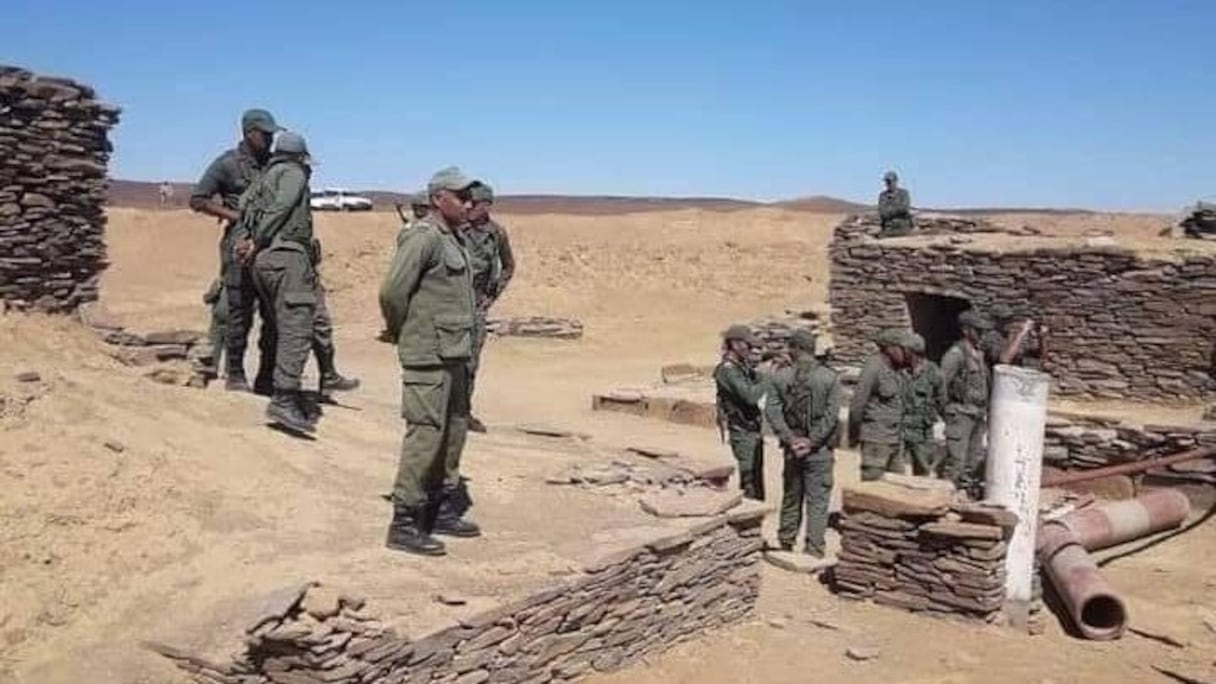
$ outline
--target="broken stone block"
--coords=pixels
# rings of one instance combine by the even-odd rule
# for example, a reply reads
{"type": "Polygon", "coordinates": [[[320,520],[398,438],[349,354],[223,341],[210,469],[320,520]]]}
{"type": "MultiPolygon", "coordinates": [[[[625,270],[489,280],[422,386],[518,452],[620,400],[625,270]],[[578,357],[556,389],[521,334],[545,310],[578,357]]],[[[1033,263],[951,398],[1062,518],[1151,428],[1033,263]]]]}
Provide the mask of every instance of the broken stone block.
{"type": "Polygon", "coordinates": [[[914,489],[891,482],[881,481],[864,482],[846,487],[842,490],[843,508],[846,512],[867,511],[886,517],[937,517],[946,513],[952,501],[952,493],[942,489],[914,489]]]}
{"type": "Polygon", "coordinates": [[[203,332],[187,330],[169,330],[146,333],[144,337],[148,344],[155,345],[183,345],[188,346],[196,344],[206,336],[203,332]]]}
{"type": "Polygon", "coordinates": [[[820,558],[804,553],[771,549],[764,552],[763,558],[772,565],[786,571],[802,574],[817,574],[836,565],[836,560],[832,558],[820,558]]]}
{"type": "Polygon", "coordinates": [[[738,493],[730,494],[699,487],[686,490],[663,490],[645,495],[639,502],[643,510],[658,517],[669,518],[715,516],[723,513],[742,503],[742,495],[738,493]]]}

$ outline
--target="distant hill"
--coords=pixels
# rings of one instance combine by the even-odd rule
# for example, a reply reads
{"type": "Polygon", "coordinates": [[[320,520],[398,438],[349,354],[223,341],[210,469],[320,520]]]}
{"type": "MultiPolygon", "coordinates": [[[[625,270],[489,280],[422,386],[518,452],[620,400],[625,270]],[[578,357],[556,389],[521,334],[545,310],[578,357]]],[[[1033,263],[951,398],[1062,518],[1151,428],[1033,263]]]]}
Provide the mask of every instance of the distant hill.
{"type": "MultiPolygon", "coordinates": [[[[873,206],[828,196],[811,196],[769,203],[718,197],[650,197],[595,195],[507,195],[497,198],[496,207],[505,214],[545,214],[604,215],[688,209],[725,212],[770,207],[811,213],[848,214],[873,211],[873,206]]],[[[109,186],[109,201],[114,207],[157,208],[159,204],[158,183],[145,181],[111,180],[109,186]]],[[[961,215],[975,215],[1033,213],[1038,214],[1084,214],[1093,212],[1079,209],[1007,208],[977,208],[935,209],[918,207],[916,211],[961,215]]],[[[374,190],[356,192],[371,199],[377,210],[391,211],[395,203],[408,204],[411,198],[408,194],[374,190]]],[[[192,185],[187,183],[173,183],[174,195],[170,208],[187,208],[192,185]]]]}

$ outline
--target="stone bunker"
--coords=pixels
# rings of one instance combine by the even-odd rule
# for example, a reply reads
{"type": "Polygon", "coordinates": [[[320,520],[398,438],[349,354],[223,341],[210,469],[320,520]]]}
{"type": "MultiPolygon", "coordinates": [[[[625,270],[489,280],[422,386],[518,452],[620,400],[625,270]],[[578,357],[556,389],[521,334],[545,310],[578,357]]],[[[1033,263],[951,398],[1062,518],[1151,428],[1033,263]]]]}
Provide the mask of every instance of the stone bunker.
{"type": "Polygon", "coordinates": [[[1157,240],[1122,246],[1116,238],[1071,238],[1038,236],[1031,230],[1009,231],[978,219],[919,218],[915,235],[879,239],[876,219],[857,215],[837,226],[831,250],[830,305],[838,362],[859,365],[873,348],[869,342],[874,332],[886,327],[910,327],[925,337],[928,356],[938,359],[958,335],[957,314],[971,306],[986,311],[999,302],[1009,306],[1017,318],[1031,318],[1049,327],[1049,356],[1044,368],[1054,378],[1053,394],[1067,397],[1145,401],[1192,401],[1216,397],[1216,376],[1212,375],[1216,345],[1216,245],[1197,241],[1157,240]]]}

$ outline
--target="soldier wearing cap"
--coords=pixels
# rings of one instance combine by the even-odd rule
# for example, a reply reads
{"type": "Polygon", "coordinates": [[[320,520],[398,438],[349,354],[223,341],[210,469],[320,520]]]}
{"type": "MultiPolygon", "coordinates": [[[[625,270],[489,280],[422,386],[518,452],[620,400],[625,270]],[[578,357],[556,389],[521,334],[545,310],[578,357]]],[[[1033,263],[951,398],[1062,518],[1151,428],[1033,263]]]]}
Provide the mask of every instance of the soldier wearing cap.
{"type": "Polygon", "coordinates": [[[1045,358],[1047,326],[1036,326],[1032,320],[1026,320],[1010,334],[1015,319],[1012,309],[1006,304],[999,302],[991,308],[993,327],[982,335],[981,346],[990,370],[998,364],[1023,366],[1028,355],[1037,356],[1040,361],[1045,358]],[[1031,334],[1037,331],[1037,345],[1031,334]]]}
{"type": "Polygon", "coordinates": [[[427,187],[431,211],[406,231],[380,290],[379,300],[386,327],[396,342],[402,373],[402,414],[407,423],[393,494],[393,514],[386,541],[388,548],[424,555],[443,555],[446,547],[432,533],[469,537],[480,535],[479,527],[462,516],[472,504],[458,469],[467,434],[469,413],[468,388],[475,306],[470,260],[460,232],[472,205],[471,187],[476,183],[454,166],[435,173],[427,187]]]}
{"type": "Polygon", "coordinates": [[[942,478],[952,480],[958,488],[976,495],[983,481],[986,450],[984,442],[986,434],[990,375],[981,345],[981,335],[991,328],[991,323],[972,309],[961,313],[958,320],[963,335],[944,355],[942,361],[942,378],[945,394],[945,415],[946,455],[941,468],[942,478]]]}
{"type": "Polygon", "coordinates": [[[767,381],[752,363],[752,351],[761,342],[746,325],[732,325],[724,332],[722,359],[713,372],[717,395],[716,401],[719,430],[729,435],[729,443],[739,468],[739,483],[745,497],[756,500],[763,500],[765,496],[763,465],[763,447],[761,402],[767,388],[767,381]]]}
{"type": "Polygon", "coordinates": [[[241,199],[241,219],[238,229],[236,254],[243,264],[251,265],[254,285],[266,311],[274,361],[272,398],[266,415],[271,422],[294,432],[310,433],[316,429],[314,410],[307,407],[301,385],[303,371],[314,342],[318,303],[323,297],[314,263],[314,242],[309,183],[311,164],[305,139],[297,133],[286,131],[279,135],[271,158],[263,174],[254,182],[241,199]]]}
{"type": "MultiPolygon", "coordinates": [[[[494,199],[492,187],[483,182],[479,182],[471,188],[473,204],[469,214],[469,221],[463,232],[464,239],[469,252],[476,303],[476,314],[472,356],[470,366],[470,396],[474,390],[481,354],[487,334],[487,315],[489,310],[505,291],[514,275],[515,263],[507,231],[491,217],[490,212],[494,199]]],[[[485,425],[474,415],[470,415],[470,429],[477,432],[485,432],[485,425]]]]}
{"type": "Polygon", "coordinates": [[[881,332],[874,338],[879,351],[869,358],[862,371],[849,408],[849,442],[860,444],[862,481],[878,480],[884,472],[902,473],[905,469],[901,436],[904,388],[904,376],[901,370],[905,364],[902,331],[890,329],[881,332]]]}
{"type": "MultiPolygon", "coordinates": [[[[267,110],[251,108],[242,115],[241,124],[243,136],[241,142],[212,161],[192,191],[188,206],[193,210],[219,219],[224,226],[219,245],[220,280],[221,288],[214,298],[209,339],[213,348],[211,362],[213,374],[218,374],[221,354],[227,357],[227,390],[249,391],[244,365],[244,356],[258,298],[254,289],[250,272],[235,256],[237,225],[240,218],[239,202],[241,196],[264,170],[270,159],[273,135],[281,129],[267,110]]],[[[269,396],[272,390],[273,359],[269,358],[271,345],[265,324],[259,342],[261,357],[254,389],[269,396]]],[[[264,323],[269,312],[262,310],[264,323]]]]}
{"type": "Polygon", "coordinates": [[[805,553],[822,558],[825,551],[825,533],[828,517],[828,507],[833,484],[834,448],[838,432],[840,384],[837,373],[820,362],[815,353],[816,343],[814,335],[808,330],[797,330],[789,341],[794,363],[775,372],[765,402],[765,417],[784,449],[783,490],[778,537],[782,550],[792,550],[802,523],[804,505],[806,509],[805,553]]]}
{"type": "Polygon", "coordinates": [[[885,188],[880,194],[878,200],[878,210],[881,223],[881,235],[887,236],[905,235],[913,231],[910,196],[907,190],[898,186],[898,175],[893,171],[887,171],[883,177],[885,188]]]}
{"type": "Polygon", "coordinates": [[[902,436],[904,453],[911,462],[913,475],[932,476],[936,467],[935,446],[933,442],[933,428],[944,411],[944,393],[941,372],[936,364],[925,357],[925,343],[922,336],[908,331],[904,345],[907,359],[902,436]]]}

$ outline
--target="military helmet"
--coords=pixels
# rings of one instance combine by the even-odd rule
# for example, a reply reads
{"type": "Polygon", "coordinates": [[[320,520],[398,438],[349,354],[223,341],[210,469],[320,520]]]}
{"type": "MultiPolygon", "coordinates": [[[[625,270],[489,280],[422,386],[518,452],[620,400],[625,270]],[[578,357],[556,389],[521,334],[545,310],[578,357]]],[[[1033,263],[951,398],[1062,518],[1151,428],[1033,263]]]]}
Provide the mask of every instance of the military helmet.
{"type": "Polygon", "coordinates": [[[723,334],[724,341],[742,341],[754,346],[761,344],[760,340],[748,326],[739,324],[735,324],[730,326],[723,334]]]}
{"type": "Polygon", "coordinates": [[[429,207],[430,203],[429,194],[426,190],[420,190],[412,195],[410,203],[412,207],[429,207]]]}
{"type": "Polygon", "coordinates": [[[491,186],[481,181],[477,181],[470,189],[471,197],[474,202],[482,202],[493,203],[494,199],[494,194],[491,186]]]}

